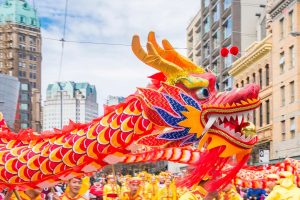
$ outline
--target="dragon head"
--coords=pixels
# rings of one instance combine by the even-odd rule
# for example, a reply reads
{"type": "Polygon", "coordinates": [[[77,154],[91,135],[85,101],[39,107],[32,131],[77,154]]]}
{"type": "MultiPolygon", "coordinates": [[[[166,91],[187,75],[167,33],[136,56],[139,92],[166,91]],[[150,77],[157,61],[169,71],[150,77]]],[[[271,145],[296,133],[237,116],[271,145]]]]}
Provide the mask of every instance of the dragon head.
{"type": "Polygon", "coordinates": [[[174,141],[183,140],[182,145],[199,142],[199,149],[211,149],[220,146],[226,146],[220,157],[228,157],[234,155],[241,159],[245,154],[249,154],[253,146],[257,141],[257,137],[255,127],[252,123],[248,121],[253,111],[260,105],[259,95],[259,86],[255,84],[250,84],[243,88],[239,88],[224,92],[219,92],[216,76],[211,72],[204,70],[176,52],[169,42],[165,38],[162,42],[163,48],[160,47],[156,41],[154,33],[150,32],[148,36],[147,52],[141,47],[139,37],[134,35],[132,43],[132,50],[137,57],[146,64],[160,71],[161,72],[151,77],[159,88],[158,92],[150,89],[140,89],[146,103],[144,104],[150,109],[144,109],[151,121],[156,122],[159,126],[171,126],[172,131],[168,130],[167,133],[158,135],[155,139],[162,139],[174,141]],[[168,118],[174,117],[174,125],[169,122],[164,125],[161,121],[166,122],[168,118]],[[178,137],[178,130],[185,131],[178,138],[173,133],[175,129],[178,137]],[[154,115],[153,109],[158,115],[154,115]],[[195,103],[188,103],[195,100],[195,103]],[[177,108],[181,106],[182,110],[177,108]]]}

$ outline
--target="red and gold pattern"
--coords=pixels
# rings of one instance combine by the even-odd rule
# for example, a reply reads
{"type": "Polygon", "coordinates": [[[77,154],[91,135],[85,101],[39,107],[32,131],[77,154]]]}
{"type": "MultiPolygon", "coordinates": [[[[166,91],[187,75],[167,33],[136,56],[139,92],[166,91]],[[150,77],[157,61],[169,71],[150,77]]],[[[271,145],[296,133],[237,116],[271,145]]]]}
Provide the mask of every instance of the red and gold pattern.
{"type": "Polygon", "coordinates": [[[257,141],[254,126],[247,122],[249,112],[261,105],[258,97],[259,87],[253,84],[227,92],[218,92],[215,75],[196,65],[176,52],[167,40],[162,40],[163,48],[157,44],[154,33],[150,31],[147,46],[147,52],[140,46],[139,36],[134,36],[132,42],[132,49],[135,55],[144,63],[160,71],[160,72],[150,77],[153,83],[147,88],[139,88],[138,92],[128,97],[125,102],[116,106],[106,107],[105,115],[86,124],[81,124],[72,122],[61,130],[56,129],[53,133],[48,131],[39,134],[28,129],[16,134],[9,131],[1,115],[0,126],[0,184],[12,188],[25,186],[30,187],[48,187],[55,184],[60,179],[68,179],[79,174],[86,173],[98,170],[104,166],[120,162],[127,163],[166,160],[194,165],[195,171],[184,180],[188,187],[203,179],[210,180],[205,187],[208,191],[223,187],[227,183],[234,177],[246,161],[253,146],[257,141]],[[230,163],[234,167],[228,168],[224,167],[230,163]],[[198,149],[190,148],[197,143],[198,149]],[[231,159],[234,155],[235,159],[231,159]]]}

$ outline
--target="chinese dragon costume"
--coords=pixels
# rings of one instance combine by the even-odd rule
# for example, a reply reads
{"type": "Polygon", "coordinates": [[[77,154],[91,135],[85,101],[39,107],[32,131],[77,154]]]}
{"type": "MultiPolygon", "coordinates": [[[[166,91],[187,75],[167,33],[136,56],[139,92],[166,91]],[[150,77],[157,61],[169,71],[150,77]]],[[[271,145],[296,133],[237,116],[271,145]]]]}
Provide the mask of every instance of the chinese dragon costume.
{"type": "Polygon", "coordinates": [[[65,180],[80,174],[96,171],[107,165],[118,163],[132,163],[164,160],[188,164],[193,167],[191,173],[178,183],[191,186],[202,180],[206,180],[205,189],[211,191],[224,187],[237,173],[246,162],[253,146],[257,141],[254,125],[248,122],[249,116],[260,104],[259,93],[259,87],[254,84],[250,84],[243,88],[239,88],[224,92],[218,92],[217,78],[214,74],[196,65],[175,51],[167,40],[162,41],[163,48],[156,41],[154,33],[150,32],[148,38],[147,51],[143,50],[138,35],[134,36],[132,42],[133,53],[144,63],[160,71],[151,76],[152,83],[146,88],[138,88],[137,92],[127,97],[125,102],[115,106],[107,107],[104,115],[86,124],[71,122],[61,130],[47,131],[40,133],[34,132],[30,129],[22,130],[18,134],[12,133],[6,125],[2,115],[1,117],[0,146],[0,186],[19,189],[25,186],[31,188],[52,186],[61,180],[65,180]]]}

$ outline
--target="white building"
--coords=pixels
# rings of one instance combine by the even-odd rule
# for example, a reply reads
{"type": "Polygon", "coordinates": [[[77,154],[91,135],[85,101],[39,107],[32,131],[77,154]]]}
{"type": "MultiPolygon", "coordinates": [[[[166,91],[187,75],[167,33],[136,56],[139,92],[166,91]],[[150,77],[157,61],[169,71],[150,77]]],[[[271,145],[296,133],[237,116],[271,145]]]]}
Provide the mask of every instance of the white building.
{"type": "Polygon", "coordinates": [[[44,102],[43,115],[43,130],[49,130],[55,128],[61,128],[65,125],[69,124],[69,119],[75,122],[86,123],[99,116],[98,115],[97,93],[95,87],[95,86],[88,83],[77,83],[71,81],[67,82],[58,82],[53,84],[49,84],[47,90],[46,101],[44,102]]]}

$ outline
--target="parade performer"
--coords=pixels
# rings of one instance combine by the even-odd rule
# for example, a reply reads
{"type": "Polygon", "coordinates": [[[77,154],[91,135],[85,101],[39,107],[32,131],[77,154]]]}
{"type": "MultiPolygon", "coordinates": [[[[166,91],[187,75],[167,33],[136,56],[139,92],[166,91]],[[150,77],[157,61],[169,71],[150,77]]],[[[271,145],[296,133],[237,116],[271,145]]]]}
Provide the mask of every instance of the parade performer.
{"type": "Polygon", "coordinates": [[[177,198],[177,194],[176,187],[172,182],[171,178],[169,177],[167,177],[165,182],[165,186],[163,188],[159,189],[158,194],[158,200],[176,200],[177,198]]]}
{"type": "Polygon", "coordinates": [[[249,84],[244,87],[225,92],[219,92],[215,74],[195,64],[178,53],[167,40],[162,40],[162,47],[158,45],[154,33],[150,31],[146,47],[147,51],[141,46],[139,36],[135,35],[132,40],[132,51],[142,62],[159,71],[150,77],[152,81],[148,88],[138,88],[138,91],[126,98],[125,102],[115,106],[106,107],[104,115],[86,124],[71,122],[61,130],[47,131],[38,134],[30,129],[22,130],[17,134],[11,132],[1,118],[0,123],[0,162],[0,184],[4,187],[15,188],[22,185],[32,188],[37,187],[42,188],[52,186],[63,180],[67,180],[79,174],[90,173],[98,170],[107,165],[118,163],[134,163],[164,160],[182,163],[194,166],[194,170],[176,184],[190,187],[199,182],[205,177],[209,177],[209,182],[204,186],[207,191],[221,190],[226,184],[232,180],[249,158],[251,150],[257,141],[257,137],[254,125],[247,121],[249,114],[260,105],[259,92],[259,86],[255,84],[249,84]],[[136,151],[146,146],[145,151],[136,151]],[[224,168],[227,164],[231,164],[231,168],[224,168]],[[219,174],[225,175],[219,178],[219,174]],[[232,157],[236,158],[233,163],[232,157]]]}
{"type": "MultiPolygon", "coordinates": [[[[68,181],[68,185],[66,190],[62,196],[60,198],[58,195],[54,194],[52,198],[54,200],[87,200],[87,198],[84,198],[82,193],[84,193],[86,192],[86,188],[85,184],[83,184],[83,180],[81,177],[74,177],[68,181]]],[[[85,181],[84,182],[89,182],[89,179],[85,179],[85,181]]]]}
{"type": "Polygon", "coordinates": [[[154,174],[151,178],[150,182],[147,186],[146,191],[147,195],[145,199],[148,200],[157,200],[158,190],[158,185],[157,180],[154,174]]]}
{"type": "Polygon", "coordinates": [[[138,176],[141,180],[140,191],[142,196],[145,197],[147,196],[147,188],[149,184],[147,180],[147,179],[149,175],[149,174],[143,171],[144,172],[139,173],[138,176]]]}
{"type": "Polygon", "coordinates": [[[121,192],[120,186],[118,185],[117,184],[114,175],[108,175],[107,178],[107,184],[104,185],[103,192],[103,200],[114,200],[118,199],[121,192]]]}
{"type": "Polygon", "coordinates": [[[300,198],[300,190],[294,183],[294,177],[292,173],[287,171],[283,171],[278,175],[280,176],[279,185],[275,186],[271,192],[266,199],[267,200],[279,200],[283,199],[288,200],[299,200],[300,198]]]}
{"type": "Polygon", "coordinates": [[[123,194],[122,195],[121,200],[145,200],[141,193],[141,184],[142,182],[140,178],[134,177],[129,180],[129,187],[130,191],[126,192],[123,194]]]}

